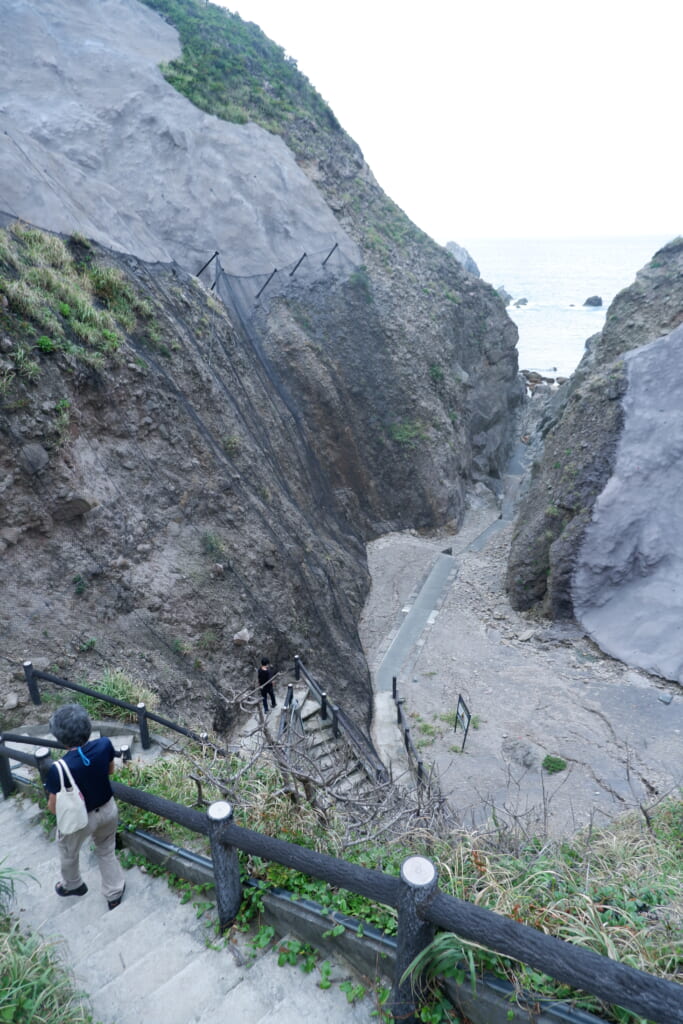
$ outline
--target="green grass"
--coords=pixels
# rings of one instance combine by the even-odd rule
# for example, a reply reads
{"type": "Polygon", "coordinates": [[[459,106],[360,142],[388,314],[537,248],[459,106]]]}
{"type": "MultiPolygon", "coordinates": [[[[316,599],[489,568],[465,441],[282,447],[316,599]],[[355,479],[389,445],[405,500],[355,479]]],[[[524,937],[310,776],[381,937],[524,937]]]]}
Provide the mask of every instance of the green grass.
{"type": "Polygon", "coordinates": [[[153,320],[151,302],[139,296],[120,270],[98,263],[93,249],[72,237],[70,244],[87,253],[87,260],[77,259],[67,244],[56,236],[16,223],[0,232],[0,295],[6,299],[5,308],[0,307],[0,329],[15,342],[8,354],[13,364],[13,371],[4,370],[0,385],[0,394],[8,395],[21,384],[34,382],[45,369],[48,361],[62,360],[65,369],[70,371],[75,361],[98,371],[104,370],[108,362],[117,358],[126,333],[137,332],[141,338],[160,345],[161,333],[153,320]]]}
{"type": "Polygon", "coordinates": [[[252,121],[273,132],[281,131],[283,123],[305,116],[326,127],[338,127],[332,112],[306,78],[298,70],[294,60],[286,56],[284,49],[273,42],[255,25],[224,9],[192,0],[143,0],[147,5],[161,14],[178,29],[182,45],[181,57],[161,66],[166,80],[198,107],[225,120],[241,124],[252,121]]]}
{"type": "Polygon", "coordinates": [[[19,928],[12,916],[12,902],[16,885],[24,874],[11,868],[4,861],[0,863],[0,1021],[4,1024],[92,1024],[92,1016],[83,999],[76,990],[72,979],[53,945],[39,937],[19,928]]]}
{"type": "Polygon", "coordinates": [[[424,426],[420,423],[416,421],[403,421],[391,425],[389,429],[389,435],[392,440],[397,443],[409,447],[416,447],[419,442],[425,441],[427,437],[424,426]]]}
{"type": "Polygon", "coordinates": [[[542,765],[544,770],[551,774],[557,773],[565,770],[567,766],[567,762],[561,757],[554,755],[546,755],[543,760],[542,765]]]}
{"type": "MultiPolygon", "coordinates": [[[[143,684],[133,680],[123,672],[114,670],[106,672],[88,687],[111,697],[136,705],[142,701],[148,710],[153,710],[157,707],[158,701],[156,695],[143,684]]],[[[79,693],[74,699],[83,705],[91,716],[96,717],[117,718],[127,722],[137,722],[136,714],[102,700],[79,693]]]]}

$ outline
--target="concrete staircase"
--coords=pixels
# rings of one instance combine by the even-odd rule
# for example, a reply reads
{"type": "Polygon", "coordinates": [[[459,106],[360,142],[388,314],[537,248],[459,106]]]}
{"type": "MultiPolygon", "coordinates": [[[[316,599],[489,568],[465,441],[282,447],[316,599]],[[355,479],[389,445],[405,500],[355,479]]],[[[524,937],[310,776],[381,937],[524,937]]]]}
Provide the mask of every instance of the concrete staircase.
{"type": "MultiPolygon", "coordinates": [[[[320,799],[323,804],[331,802],[333,793],[346,798],[352,797],[360,801],[375,788],[364,767],[343,736],[334,737],[331,712],[326,718],[322,717],[319,704],[308,697],[308,688],[302,688],[294,694],[300,708],[301,720],[304,732],[301,741],[301,748],[304,758],[302,766],[312,774],[317,773],[324,784],[330,787],[330,793],[321,792],[320,799]]],[[[296,743],[293,754],[296,761],[296,743]]]]}
{"type": "Polygon", "coordinates": [[[110,912],[100,891],[96,862],[85,844],[81,856],[83,876],[90,890],[84,897],[58,898],[53,889],[59,875],[57,848],[40,826],[38,806],[21,797],[0,800],[0,863],[29,873],[17,884],[14,911],[21,925],[55,942],[74,976],[76,987],[88,995],[94,1018],[100,1024],[140,1024],[141,1020],[166,1024],[269,1024],[301,1024],[302,1020],[323,1021],[327,1024],[359,1024],[377,1020],[375,999],[371,993],[351,1004],[338,984],[343,980],[359,981],[345,965],[332,964],[332,986],[325,991],[318,987],[322,977],[318,968],[307,974],[292,966],[279,967],[277,961],[282,939],[256,953],[248,935],[233,930],[226,938],[215,938],[212,910],[199,917],[196,905],[183,904],[162,878],[151,877],[136,867],[126,871],[126,891],[121,906],[110,912]]]}

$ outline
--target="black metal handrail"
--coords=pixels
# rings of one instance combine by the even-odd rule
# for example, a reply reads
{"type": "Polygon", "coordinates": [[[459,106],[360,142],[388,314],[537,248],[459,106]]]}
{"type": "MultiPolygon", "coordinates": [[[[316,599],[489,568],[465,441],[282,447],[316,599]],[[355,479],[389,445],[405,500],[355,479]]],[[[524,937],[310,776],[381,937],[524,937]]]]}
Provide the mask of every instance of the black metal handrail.
{"type": "MultiPolygon", "coordinates": [[[[415,996],[400,979],[405,969],[426,944],[425,922],[526,964],[564,983],[640,1015],[657,1024],[683,1024],[683,988],[675,983],[646,973],[483,908],[438,891],[434,866],[432,879],[424,883],[419,877],[431,863],[423,858],[410,858],[404,862],[400,878],[367,868],[238,826],[232,820],[232,807],[226,803],[213,803],[206,814],[121,783],[111,782],[116,798],[179,824],[210,839],[220,923],[223,928],[233,921],[242,898],[236,849],[269,860],[399,910],[397,963],[392,992],[392,1010],[395,1020],[414,1020],[415,996]],[[417,875],[409,867],[412,861],[419,861],[417,875]]],[[[6,778],[1,765],[11,758],[47,770],[46,759],[38,764],[35,757],[0,745],[0,779],[6,778]]]]}
{"type": "Polygon", "coordinates": [[[306,668],[299,656],[295,654],[295,678],[299,681],[302,673],[312,695],[323,708],[329,708],[332,715],[332,725],[335,738],[341,730],[368,773],[369,777],[379,782],[388,781],[388,771],[368,737],[362,731],[350,717],[337,705],[329,701],[327,693],[306,668]]]}
{"type": "MultiPolygon", "coordinates": [[[[25,661],[23,667],[30,695],[34,706],[42,703],[37,681],[40,679],[51,682],[57,685],[94,698],[111,705],[129,711],[137,717],[140,738],[143,749],[149,749],[151,742],[149,734],[148,722],[152,721],[166,728],[203,744],[208,744],[208,733],[198,733],[153,712],[148,710],[143,702],[135,704],[119,699],[46,672],[35,669],[30,661],[25,661]]],[[[212,744],[210,745],[220,753],[226,754],[226,752],[212,744]]]]}
{"type": "Polygon", "coordinates": [[[392,695],[397,711],[397,724],[403,736],[404,745],[408,756],[408,762],[419,786],[433,785],[432,777],[433,771],[427,772],[414,744],[403,708],[406,699],[398,697],[397,682],[395,675],[392,679],[392,695]]]}

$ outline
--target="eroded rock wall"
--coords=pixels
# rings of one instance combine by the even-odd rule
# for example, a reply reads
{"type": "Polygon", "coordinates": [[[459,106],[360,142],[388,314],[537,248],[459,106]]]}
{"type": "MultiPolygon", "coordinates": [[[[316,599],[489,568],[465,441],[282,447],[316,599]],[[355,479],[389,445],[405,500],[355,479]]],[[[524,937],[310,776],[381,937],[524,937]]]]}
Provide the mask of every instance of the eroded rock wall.
{"type": "Polygon", "coordinates": [[[616,658],[683,683],[683,327],[679,327],[665,337],[626,354],[627,389],[623,399],[623,423],[611,476],[594,504],[592,517],[584,532],[577,554],[571,594],[575,615],[602,649],[616,658]]]}
{"type": "Polygon", "coordinates": [[[258,657],[265,653],[278,668],[291,666],[294,653],[334,683],[334,692],[364,720],[369,712],[368,676],[355,629],[368,585],[364,546],[354,525],[335,512],[335,503],[304,437],[268,379],[258,356],[208,291],[176,266],[146,263],[74,242],[71,251],[76,265],[118,268],[147,310],[127,332],[125,344],[101,365],[92,366],[63,347],[33,353],[32,368],[22,362],[26,326],[5,301],[0,309],[0,555],[2,592],[0,656],[17,692],[26,700],[20,664],[27,657],[72,679],[94,679],[103,668],[119,667],[160,694],[165,707],[178,709],[198,725],[227,727],[236,711],[224,696],[253,686],[258,657]],[[233,638],[246,629],[243,644],[233,638]]]}
{"type": "Polygon", "coordinates": [[[678,432],[680,331],[675,330],[683,320],[683,240],[677,239],[659,251],[638,274],[634,284],[620,293],[609,308],[603,332],[588,341],[586,353],[574,376],[552,401],[543,423],[543,454],[534,465],[530,484],[518,511],[506,580],[513,605],[521,609],[537,606],[553,618],[577,616],[609,653],[657,672],[666,660],[669,677],[680,678],[671,658],[645,655],[644,650],[661,645],[668,631],[654,595],[662,596],[669,565],[675,566],[679,557],[676,502],[661,495],[677,494],[682,476],[677,456],[678,432]],[[635,651],[642,643],[628,638],[649,633],[640,656],[635,651]]]}

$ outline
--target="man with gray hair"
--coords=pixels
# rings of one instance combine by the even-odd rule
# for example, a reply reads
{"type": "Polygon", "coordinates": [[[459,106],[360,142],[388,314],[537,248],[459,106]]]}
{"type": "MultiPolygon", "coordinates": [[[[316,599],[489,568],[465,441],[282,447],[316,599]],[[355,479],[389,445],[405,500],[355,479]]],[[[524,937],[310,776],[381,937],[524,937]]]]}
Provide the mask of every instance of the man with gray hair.
{"type": "MultiPolygon", "coordinates": [[[[56,710],[50,720],[50,727],[57,740],[69,748],[64,757],[76,784],[82,793],[88,813],[88,823],[81,829],[66,836],[57,831],[57,843],[60,856],[62,880],[56,884],[55,891],[60,896],[83,896],[88,890],[80,874],[79,857],[81,847],[87,838],[92,837],[102,881],[102,891],[111,911],[120,904],[125,887],[124,875],[115,854],[115,848],[118,813],[109,778],[114,770],[115,751],[109,738],[89,739],[92,729],[90,717],[80,704],[67,704],[56,710]]],[[[48,809],[55,814],[56,794],[62,787],[57,767],[53,764],[47,773],[45,787],[48,794],[48,809]]]]}

